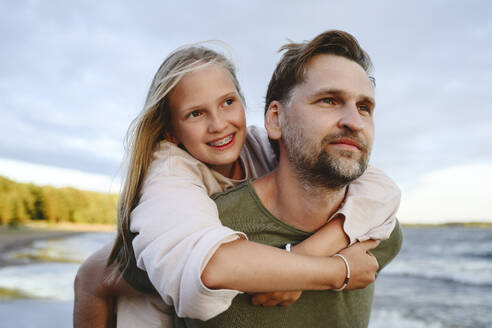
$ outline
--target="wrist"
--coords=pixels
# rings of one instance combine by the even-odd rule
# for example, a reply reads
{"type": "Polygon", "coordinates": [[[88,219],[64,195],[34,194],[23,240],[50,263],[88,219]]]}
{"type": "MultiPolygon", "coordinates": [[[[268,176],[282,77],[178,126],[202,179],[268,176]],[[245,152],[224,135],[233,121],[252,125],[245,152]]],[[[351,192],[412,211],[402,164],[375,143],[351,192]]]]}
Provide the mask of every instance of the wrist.
{"type": "Polygon", "coordinates": [[[344,261],[338,257],[331,256],[324,259],[328,260],[327,261],[328,269],[324,276],[326,280],[327,290],[334,290],[338,289],[343,285],[346,278],[346,267],[344,261]]]}
{"type": "Polygon", "coordinates": [[[301,242],[301,244],[291,245],[290,252],[293,253],[301,255],[310,255],[305,250],[302,244],[301,242]]]}
{"type": "Polygon", "coordinates": [[[346,271],[346,275],[342,286],[333,290],[338,292],[343,291],[346,287],[348,285],[351,274],[350,270],[350,266],[348,261],[344,255],[338,253],[332,256],[343,260],[345,267],[346,271]]]}

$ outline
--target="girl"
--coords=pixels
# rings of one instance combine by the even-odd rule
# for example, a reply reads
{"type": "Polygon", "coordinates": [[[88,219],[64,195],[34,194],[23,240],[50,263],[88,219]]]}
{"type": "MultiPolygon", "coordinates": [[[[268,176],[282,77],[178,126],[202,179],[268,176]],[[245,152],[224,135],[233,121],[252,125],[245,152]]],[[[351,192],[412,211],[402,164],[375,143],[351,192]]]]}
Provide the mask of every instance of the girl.
{"type": "MultiPolygon", "coordinates": [[[[138,281],[132,274],[137,266],[146,271],[150,280],[166,304],[173,305],[177,316],[206,320],[226,310],[238,292],[269,292],[285,290],[336,289],[342,285],[346,274],[344,262],[340,258],[328,257],[358,240],[387,238],[395,225],[394,215],[399,202],[399,190],[382,172],[371,168],[357,181],[351,184],[343,207],[327,225],[303,242],[293,247],[292,253],[247,241],[243,233],[221,226],[215,203],[208,197],[246,179],[258,177],[274,169],[276,165],[275,156],[270,148],[265,132],[257,128],[245,129],[244,102],[232,64],[222,55],[204,47],[189,47],[172,53],[160,67],[151,85],[143,112],[134,122],[130,134],[129,167],[119,204],[118,219],[118,236],[109,259],[109,264],[117,262],[126,280],[138,288],[138,281]],[[234,281],[218,282],[206,275],[214,264],[230,276],[243,277],[234,281]],[[364,211],[363,218],[356,202],[361,198],[379,205],[369,207],[373,212],[364,211]],[[385,199],[372,199],[370,195],[374,188],[386,190],[385,199]],[[219,254],[222,261],[208,261],[219,254]],[[357,222],[358,230],[354,231],[350,222],[357,222]],[[136,263],[131,261],[135,254],[136,263]]],[[[348,289],[362,288],[374,280],[374,258],[366,253],[376,243],[356,244],[342,251],[351,264],[351,277],[348,289]]],[[[254,295],[253,303],[268,305],[289,305],[300,296],[300,292],[287,292],[254,295]]],[[[118,314],[125,313],[125,321],[120,317],[117,324],[148,326],[129,316],[132,307],[127,304],[140,304],[128,298],[120,298],[118,314]]],[[[78,277],[79,285],[88,288],[83,282],[98,269],[88,260],[78,277]]],[[[76,293],[76,325],[78,307],[97,303],[81,301],[76,293]]],[[[153,312],[156,308],[140,305],[140,310],[153,312]]],[[[100,296],[108,292],[92,288],[100,296]]],[[[152,314],[138,317],[150,319],[152,314]]]]}

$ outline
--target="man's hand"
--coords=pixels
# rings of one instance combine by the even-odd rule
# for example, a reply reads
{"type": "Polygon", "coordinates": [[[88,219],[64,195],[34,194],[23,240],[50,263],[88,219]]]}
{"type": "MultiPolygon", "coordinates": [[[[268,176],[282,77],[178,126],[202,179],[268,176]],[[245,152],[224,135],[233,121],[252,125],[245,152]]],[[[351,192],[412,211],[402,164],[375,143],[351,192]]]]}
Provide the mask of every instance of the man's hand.
{"type": "Polygon", "coordinates": [[[288,306],[292,304],[297,301],[300,297],[303,291],[286,291],[284,292],[275,292],[261,293],[253,295],[251,300],[253,305],[261,305],[266,307],[281,306],[288,306]]]}
{"type": "Polygon", "coordinates": [[[344,255],[349,263],[350,269],[350,278],[346,290],[351,290],[363,288],[375,281],[375,275],[379,267],[377,260],[370,251],[379,245],[379,241],[371,240],[356,243],[340,252],[340,254],[344,255]]]}

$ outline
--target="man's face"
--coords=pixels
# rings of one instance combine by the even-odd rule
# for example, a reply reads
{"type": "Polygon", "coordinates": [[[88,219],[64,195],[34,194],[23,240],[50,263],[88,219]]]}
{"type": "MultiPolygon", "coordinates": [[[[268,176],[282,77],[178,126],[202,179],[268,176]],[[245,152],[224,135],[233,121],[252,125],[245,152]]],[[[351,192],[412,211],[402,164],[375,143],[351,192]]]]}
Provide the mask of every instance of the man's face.
{"type": "Polygon", "coordinates": [[[366,170],[371,150],[374,136],[373,112],[375,105],[373,87],[365,71],[356,63],[343,57],[331,55],[317,55],[311,59],[306,68],[305,81],[293,89],[290,101],[286,104],[283,115],[282,136],[281,144],[286,152],[289,160],[301,178],[310,184],[331,187],[341,187],[359,177],[366,170]]]}

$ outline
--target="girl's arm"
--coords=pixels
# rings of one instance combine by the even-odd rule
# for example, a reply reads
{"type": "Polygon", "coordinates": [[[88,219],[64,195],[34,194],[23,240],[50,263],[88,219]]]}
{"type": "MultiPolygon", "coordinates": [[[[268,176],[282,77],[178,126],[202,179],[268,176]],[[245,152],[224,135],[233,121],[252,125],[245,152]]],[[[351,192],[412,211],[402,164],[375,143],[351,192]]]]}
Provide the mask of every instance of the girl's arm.
{"type": "MultiPolygon", "coordinates": [[[[139,203],[132,213],[131,231],[138,233],[133,242],[138,266],[146,271],[151,281],[165,302],[174,306],[178,316],[206,320],[225,311],[239,291],[254,292],[306,289],[328,289],[341,287],[345,274],[344,262],[337,258],[312,257],[290,254],[283,250],[243,240],[242,233],[230,229],[221,225],[215,203],[208,196],[207,192],[199,184],[202,179],[192,177],[197,174],[164,174],[160,172],[150,172],[139,203]]],[[[351,289],[367,285],[374,275],[376,260],[359,249],[348,255],[357,258],[353,263],[361,266],[360,272],[354,267],[351,289]]]]}
{"type": "MultiPolygon", "coordinates": [[[[266,291],[295,288],[304,289],[330,289],[337,288],[343,283],[345,266],[338,258],[310,257],[292,254],[276,248],[242,240],[223,245],[210,261],[203,273],[202,278],[205,284],[212,288],[219,288],[230,285],[249,292],[266,291]],[[219,275],[215,270],[220,270],[219,275]]],[[[74,323],[74,327],[115,327],[115,299],[120,296],[143,296],[135,290],[122,279],[115,283],[108,283],[106,277],[109,271],[105,265],[111,249],[111,245],[107,245],[86,259],[79,269],[75,281],[74,323]]],[[[375,279],[374,274],[378,266],[373,257],[368,255],[367,251],[377,246],[376,242],[368,241],[350,247],[342,252],[351,263],[352,278],[346,289],[354,289],[364,287],[375,279]]],[[[146,308],[132,314],[159,317],[155,309],[150,310],[146,308]]]]}
{"type": "MultiPolygon", "coordinates": [[[[290,254],[283,250],[247,241],[241,234],[221,225],[214,203],[203,190],[180,177],[160,177],[145,186],[141,201],[132,214],[132,231],[138,233],[133,243],[138,266],[147,271],[149,278],[165,302],[174,305],[178,316],[196,318],[206,320],[226,310],[239,291],[254,292],[308,289],[330,289],[340,287],[345,276],[345,268],[343,262],[336,258],[312,257],[290,254]],[[169,191],[162,195],[163,190],[169,191]]],[[[360,277],[353,268],[353,287],[367,285],[371,275],[370,269],[360,273],[360,277]]],[[[349,254],[358,258],[355,263],[371,268],[371,264],[375,260],[364,252],[360,254],[349,254]]]]}
{"type": "Polygon", "coordinates": [[[343,205],[330,221],[313,235],[291,249],[300,254],[315,256],[330,256],[349,245],[359,241],[372,240],[384,240],[388,239],[396,224],[396,213],[400,203],[401,193],[396,184],[382,171],[370,166],[363,175],[349,185],[343,205]]]}
{"type": "MultiPolygon", "coordinates": [[[[151,281],[165,302],[174,306],[178,316],[206,320],[226,310],[239,290],[256,292],[278,290],[282,290],[282,285],[275,289],[262,288],[258,285],[252,288],[212,289],[201,281],[201,276],[210,259],[222,245],[241,244],[239,238],[245,238],[241,232],[235,231],[221,225],[215,203],[209,197],[210,193],[220,191],[209,186],[204,181],[210,180],[210,171],[201,163],[183,156],[166,157],[157,155],[149,171],[144,184],[139,204],[132,212],[131,221],[131,230],[137,234],[133,242],[138,267],[146,271],[151,281]]],[[[250,277],[249,282],[261,284],[263,278],[257,275],[250,277]]],[[[283,289],[291,289],[298,285],[285,284],[283,289]]],[[[344,276],[344,266],[339,272],[344,276]]],[[[301,289],[309,289],[304,284],[301,289]]],[[[251,253],[252,258],[259,254],[251,253]]],[[[317,250],[318,246],[311,248],[317,250]]]]}
{"type": "MultiPolygon", "coordinates": [[[[301,254],[315,256],[331,256],[354,242],[372,239],[377,240],[383,240],[388,239],[396,224],[396,214],[400,201],[400,191],[396,184],[382,171],[373,167],[369,167],[363,175],[349,185],[343,206],[330,222],[313,235],[297,245],[292,247],[292,251],[301,254]]],[[[260,293],[253,296],[251,303],[266,306],[280,305],[285,306],[293,303],[301,296],[301,291],[289,292],[260,293]]]]}

